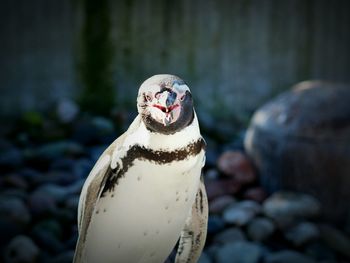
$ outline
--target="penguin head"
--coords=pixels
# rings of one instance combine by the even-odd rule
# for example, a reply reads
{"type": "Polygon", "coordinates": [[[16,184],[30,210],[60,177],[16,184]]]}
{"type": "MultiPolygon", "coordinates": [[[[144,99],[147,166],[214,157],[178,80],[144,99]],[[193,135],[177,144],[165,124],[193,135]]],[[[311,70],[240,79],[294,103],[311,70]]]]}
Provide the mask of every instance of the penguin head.
{"type": "Polygon", "coordinates": [[[172,134],[181,130],[191,124],[194,117],[193,102],[191,93],[189,88],[183,80],[178,77],[173,75],[162,74],[160,75],[155,75],[144,81],[140,87],[138,94],[137,103],[138,111],[142,118],[142,119],[146,126],[150,131],[165,134],[172,134]]]}

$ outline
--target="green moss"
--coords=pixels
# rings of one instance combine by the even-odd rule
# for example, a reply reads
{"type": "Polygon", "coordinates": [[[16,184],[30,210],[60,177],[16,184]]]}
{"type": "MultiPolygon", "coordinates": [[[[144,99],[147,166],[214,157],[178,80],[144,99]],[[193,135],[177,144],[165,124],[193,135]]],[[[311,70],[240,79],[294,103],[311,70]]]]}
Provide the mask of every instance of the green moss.
{"type": "Polygon", "coordinates": [[[81,48],[79,64],[79,71],[83,89],[80,98],[80,105],[83,110],[97,114],[105,115],[110,113],[115,101],[112,73],[113,55],[114,55],[111,37],[111,23],[108,4],[107,0],[96,1],[92,0],[83,0],[84,20],[81,39],[81,48]]]}

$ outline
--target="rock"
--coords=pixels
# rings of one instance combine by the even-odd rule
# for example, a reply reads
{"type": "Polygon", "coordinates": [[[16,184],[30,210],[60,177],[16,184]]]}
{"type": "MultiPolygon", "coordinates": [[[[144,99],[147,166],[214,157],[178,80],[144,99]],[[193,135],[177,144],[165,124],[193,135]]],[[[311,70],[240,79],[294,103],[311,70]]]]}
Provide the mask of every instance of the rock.
{"type": "Polygon", "coordinates": [[[56,254],[63,252],[65,248],[63,244],[60,241],[55,235],[54,233],[50,232],[47,231],[46,228],[42,227],[34,227],[31,232],[31,235],[37,244],[43,249],[49,252],[49,253],[56,254]]]}
{"type": "Polygon", "coordinates": [[[215,235],[214,239],[214,243],[219,244],[233,243],[236,242],[241,241],[245,241],[246,239],[246,237],[244,233],[240,228],[236,227],[232,227],[227,229],[226,229],[215,235]]]}
{"type": "Polygon", "coordinates": [[[247,199],[255,201],[261,203],[267,198],[267,194],[263,188],[261,187],[253,187],[248,189],[244,192],[243,197],[245,199],[247,199]]]}
{"type": "Polygon", "coordinates": [[[238,242],[230,243],[226,244],[220,248],[217,252],[216,257],[216,262],[219,263],[230,263],[234,262],[241,263],[258,263],[262,255],[262,251],[261,247],[253,243],[244,241],[236,241],[238,242]]]}
{"type": "Polygon", "coordinates": [[[75,182],[78,178],[75,178],[73,173],[68,171],[60,171],[56,170],[54,171],[50,171],[46,173],[45,179],[43,183],[46,184],[52,184],[62,186],[66,186],[75,182]]]}
{"type": "Polygon", "coordinates": [[[73,156],[79,156],[84,154],[84,148],[79,144],[75,142],[66,140],[61,140],[63,141],[58,141],[43,145],[36,150],[34,154],[36,155],[33,157],[43,160],[53,161],[54,160],[62,157],[73,156]]]}
{"type": "Polygon", "coordinates": [[[247,200],[239,202],[233,204],[226,208],[223,214],[223,218],[225,222],[230,223],[237,224],[235,225],[241,226],[245,225],[253,219],[256,215],[257,214],[261,212],[261,206],[257,203],[253,201],[247,200]]]}
{"type": "Polygon", "coordinates": [[[350,200],[350,182],[349,178],[350,170],[350,90],[349,85],[340,85],[319,81],[307,81],[296,85],[293,89],[282,94],[261,107],[254,115],[246,135],[245,142],[246,151],[258,169],[262,185],[269,193],[284,189],[312,194],[322,203],[324,216],[327,220],[331,220],[337,223],[343,223],[349,212],[348,204],[350,200]],[[339,196],[343,198],[339,203],[339,196]]]}
{"type": "Polygon", "coordinates": [[[7,263],[32,263],[37,262],[37,259],[40,251],[36,244],[28,237],[26,236],[21,235],[13,238],[5,249],[4,254],[4,262],[7,263]]]}
{"type": "Polygon", "coordinates": [[[45,192],[37,190],[37,191],[32,192],[29,198],[29,207],[33,215],[38,216],[50,214],[53,214],[56,209],[56,203],[55,199],[51,196],[47,196],[45,192]]]}
{"type": "Polygon", "coordinates": [[[74,158],[63,157],[62,158],[54,159],[50,164],[50,168],[48,169],[52,170],[67,171],[71,171],[75,164],[76,160],[72,159],[74,158]]]}
{"type": "Polygon", "coordinates": [[[31,187],[34,187],[41,183],[45,180],[45,176],[40,172],[36,170],[29,168],[25,168],[23,169],[22,169],[18,172],[20,176],[26,180],[31,187]]]}
{"type": "Polygon", "coordinates": [[[77,116],[79,112],[79,107],[75,102],[71,100],[66,98],[67,99],[61,99],[58,103],[56,110],[56,114],[60,122],[61,121],[63,123],[69,123],[73,121],[77,116]]]}
{"type": "Polygon", "coordinates": [[[83,144],[96,144],[98,143],[109,144],[115,139],[116,135],[114,125],[111,120],[103,117],[90,117],[88,116],[79,120],[76,124],[73,129],[73,133],[72,138],[76,141],[83,144]]]}
{"type": "Polygon", "coordinates": [[[310,241],[318,238],[320,234],[318,227],[314,224],[309,222],[302,222],[298,224],[285,231],[285,235],[286,239],[290,241],[296,246],[300,246],[305,244],[310,241]]]}
{"type": "Polygon", "coordinates": [[[14,188],[26,190],[28,188],[28,184],[24,178],[18,174],[8,174],[1,179],[3,179],[3,183],[4,187],[14,187],[14,188]]]}
{"type": "Polygon", "coordinates": [[[232,178],[233,179],[222,179],[210,181],[205,181],[206,188],[208,199],[211,200],[217,197],[221,196],[234,194],[238,192],[240,190],[241,186],[236,180],[232,178]]]}
{"type": "Polygon", "coordinates": [[[206,253],[206,252],[203,251],[198,261],[198,263],[210,263],[212,262],[210,258],[206,253]]]}
{"type": "Polygon", "coordinates": [[[86,158],[81,158],[77,160],[76,159],[72,171],[74,175],[73,177],[75,178],[86,179],[87,175],[88,176],[94,165],[94,162],[86,158]]]}
{"type": "Polygon", "coordinates": [[[73,196],[67,199],[65,203],[65,207],[67,207],[67,208],[72,210],[77,211],[79,202],[79,195],[75,195],[77,196],[73,196]]]}
{"type": "Polygon", "coordinates": [[[321,238],[324,242],[326,244],[331,248],[339,253],[340,253],[349,259],[350,259],[350,240],[348,236],[347,236],[339,230],[330,225],[322,224],[318,226],[320,230],[321,238]]]}
{"type": "Polygon", "coordinates": [[[317,263],[313,259],[301,253],[295,251],[289,250],[284,250],[280,251],[268,254],[265,258],[265,263],[317,263]]]}
{"type": "Polygon", "coordinates": [[[219,172],[215,169],[210,169],[206,171],[204,175],[205,180],[217,180],[219,177],[219,172]]]}
{"type": "Polygon", "coordinates": [[[58,222],[54,219],[47,219],[39,222],[33,226],[32,230],[36,233],[40,232],[44,232],[55,237],[56,239],[60,240],[62,237],[62,230],[63,230],[59,222],[58,222]]]}
{"type": "Polygon", "coordinates": [[[210,215],[208,219],[208,234],[212,234],[216,233],[220,231],[224,228],[225,224],[221,217],[213,215],[210,215]]]}
{"type": "Polygon", "coordinates": [[[6,141],[2,140],[0,142],[0,165],[1,171],[2,171],[15,168],[17,169],[22,166],[23,160],[23,155],[21,151],[10,143],[6,141]]]}
{"type": "Polygon", "coordinates": [[[232,177],[236,179],[239,183],[244,184],[252,183],[256,178],[255,172],[251,163],[248,159],[242,152],[234,151],[227,151],[221,155],[218,160],[218,169],[224,174],[232,177]]]}
{"type": "Polygon", "coordinates": [[[259,218],[254,218],[249,224],[247,228],[247,233],[248,235],[252,240],[260,242],[265,240],[269,238],[274,232],[276,228],[272,220],[262,217],[257,217],[259,218]]]}
{"type": "Polygon", "coordinates": [[[225,196],[221,196],[214,199],[209,203],[209,212],[212,214],[218,214],[222,213],[225,208],[229,205],[237,201],[231,196],[229,195],[223,195],[225,196]]]}
{"type": "Polygon", "coordinates": [[[320,213],[321,206],[319,202],[312,196],[300,193],[282,191],[274,194],[264,201],[263,210],[266,215],[271,218],[277,221],[278,225],[284,227],[289,225],[297,219],[304,218],[309,218],[318,216],[320,213]]]}
{"type": "Polygon", "coordinates": [[[31,216],[25,204],[21,199],[13,197],[12,198],[0,197],[0,221],[9,221],[15,224],[19,227],[22,228],[26,226],[30,221],[31,220],[31,216]]]}
{"type": "Polygon", "coordinates": [[[44,185],[43,185],[36,189],[35,192],[38,193],[38,192],[43,194],[41,195],[45,195],[48,198],[52,198],[56,203],[60,203],[64,201],[68,196],[70,194],[69,187],[70,186],[64,187],[66,186],[60,186],[53,184],[49,183],[44,185]]]}

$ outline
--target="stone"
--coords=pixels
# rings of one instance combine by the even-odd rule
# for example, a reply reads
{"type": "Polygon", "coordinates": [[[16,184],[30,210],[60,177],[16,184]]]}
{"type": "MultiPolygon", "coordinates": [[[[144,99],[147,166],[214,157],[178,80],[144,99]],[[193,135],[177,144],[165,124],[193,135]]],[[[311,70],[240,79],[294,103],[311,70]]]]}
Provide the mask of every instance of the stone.
{"type": "Polygon", "coordinates": [[[75,157],[80,156],[84,154],[84,149],[81,145],[76,142],[67,140],[60,140],[62,141],[57,141],[42,145],[36,149],[29,149],[26,153],[26,157],[38,166],[42,167],[44,162],[48,162],[46,165],[50,163],[56,159],[64,157],[75,157]]]}
{"type": "Polygon", "coordinates": [[[28,202],[31,213],[36,216],[40,216],[44,215],[53,214],[56,209],[57,204],[56,203],[55,199],[51,196],[47,196],[45,192],[43,191],[39,191],[39,190],[31,193],[29,197],[29,201],[28,202]]]}
{"type": "Polygon", "coordinates": [[[4,187],[12,187],[17,189],[21,189],[25,190],[28,189],[28,184],[24,177],[19,175],[19,174],[12,173],[7,175],[2,178],[2,183],[4,187]]]}
{"type": "Polygon", "coordinates": [[[220,196],[212,200],[209,204],[209,212],[212,214],[221,214],[226,207],[231,204],[235,202],[236,202],[235,198],[229,195],[223,195],[225,196],[220,196]]]}
{"type": "Polygon", "coordinates": [[[233,243],[228,243],[224,245],[218,250],[215,258],[217,263],[230,263],[234,262],[241,263],[258,263],[261,257],[263,252],[261,247],[251,242],[243,241],[238,241],[233,243]]]}
{"type": "Polygon", "coordinates": [[[61,123],[69,123],[76,119],[76,118],[79,113],[79,106],[72,100],[66,98],[60,100],[57,105],[56,112],[57,117],[61,123]]]}
{"type": "Polygon", "coordinates": [[[268,254],[265,258],[264,262],[267,263],[316,263],[316,261],[309,257],[301,253],[295,251],[289,250],[282,250],[280,251],[268,254]]]}
{"type": "Polygon", "coordinates": [[[103,117],[96,117],[86,116],[85,118],[79,119],[79,121],[75,123],[75,125],[73,128],[73,132],[72,136],[73,140],[78,142],[82,144],[95,144],[99,143],[106,144],[110,144],[114,140],[116,136],[116,132],[113,124],[111,120],[103,117]]]}
{"type": "Polygon", "coordinates": [[[247,231],[248,236],[254,241],[260,242],[264,241],[270,237],[274,232],[276,228],[273,221],[270,219],[263,217],[259,217],[255,218],[248,224],[247,231]]]}
{"type": "MultiPolygon", "coordinates": [[[[74,174],[74,178],[86,179],[87,175],[88,176],[94,165],[94,162],[86,158],[80,158],[77,160],[75,160],[72,172],[74,174]]],[[[96,160],[97,162],[97,159],[96,160]]]]}
{"type": "Polygon", "coordinates": [[[245,140],[245,148],[247,153],[252,159],[259,172],[261,184],[269,193],[285,189],[311,194],[321,201],[323,208],[322,212],[325,219],[342,224],[349,213],[348,204],[350,200],[350,182],[349,178],[350,170],[350,85],[340,85],[332,83],[319,81],[307,81],[298,84],[290,90],[280,95],[257,110],[252,119],[245,140]],[[338,202],[341,195],[342,201],[338,202]]]}
{"type": "Polygon", "coordinates": [[[227,195],[231,195],[236,193],[241,189],[241,185],[233,178],[229,179],[208,180],[205,181],[205,182],[208,199],[211,200],[217,197],[227,195]]]}
{"type": "Polygon", "coordinates": [[[17,148],[7,141],[1,140],[0,143],[0,165],[1,171],[16,168],[18,169],[23,163],[23,154],[20,149],[17,148]]]}
{"type": "Polygon", "coordinates": [[[236,242],[241,241],[245,241],[246,239],[246,237],[244,233],[240,228],[236,227],[233,227],[226,229],[215,235],[214,240],[213,238],[214,243],[219,244],[233,243],[236,242]]]}
{"type": "Polygon", "coordinates": [[[281,191],[275,193],[265,200],[263,204],[263,210],[266,215],[271,218],[277,221],[278,225],[282,227],[285,227],[293,223],[296,219],[305,218],[312,218],[317,216],[320,214],[321,206],[318,200],[313,197],[309,195],[300,193],[285,191],[281,191]]]}
{"type": "Polygon", "coordinates": [[[0,220],[3,221],[3,220],[7,221],[7,220],[21,227],[24,227],[30,222],[31,218],[30,212],[25,204],[21,199],[14,197],[10,198],[6,197],[0,197],[0,220]]]}
{"type": "Polygon", "coordinates": [[[285,231],[285,238],[291,242],[296,246],[300,246],[318,238],[320,234],[318,227],[314,224],[310,222],[301,222],[285,231]]]}
{"type": "Polygon", "coordinates": [[[241,226],[245,225],[253,219],[257,214],[261,212],[261,206],[257,203],[253,201],[247,200],[239,202],[238,202],[231,205],[226,208],[223,214],[223,218],[226,223],[230,223],[235,224],[239,226],[241,226]]]}
{"type": "Polygon", "coordinates": [[[13,238],[5,249],[4,254],[4,262],[7,263],[33,263],[37,262],[37,259],[40,251],[38,247],[29,237],[21,235],[20,235],[13,238]]]}
{"type": "Polygon", "coordinates": [[[251,163],[248,159],[242,152],[236,151],[227,151],[221,155],[218,160],[217,164],[219,171],[226,175],[234,178],[242,184],[246,184],[254,182],[256,178],[255,172],[251,163]]]}
{"type": "Polygon", "coordinates": [[[325,244],[326,244],[331,248],[337,252],[350,259],[350,241],[349,237],[342,232],[336,228],[330,225],[326,224],[320,224],[319,226],[321,238],[325,244]]]}
{"type": "Polygon", "coordinates": [[[219,179],[219,172],[215,169],[209,169],[205,172],[204,176],[206,180],[215,180],[219,179]]]}
{"type": "Polygon", "coordinates": [[[39,246],[44,250],[48,252],[53,254],[57,254],[63,252],[65,248],[65,247],[61,241],[56,237],[54,233],[50,232],[47,231],[46,228],[42,227],[34,227],[31,232],[31,235],[38,246],[39,246]]]}
{"type": "Polygon", "coordinates": [[[214,234],[220,231],[225,227],[225,223],[221,218],[221,217],[213,215],[210,215],[208,219],[208,234],[214,234]]]}
{"type": "Polygon", "coordinates": [[[267,194],[265,190],[261,187],[259,186],[257,187],[252,187],[247,189],[243,194],[243,198],[246,199],[252,200],[257,202],[262,203],[267,198],[267,194]]]}

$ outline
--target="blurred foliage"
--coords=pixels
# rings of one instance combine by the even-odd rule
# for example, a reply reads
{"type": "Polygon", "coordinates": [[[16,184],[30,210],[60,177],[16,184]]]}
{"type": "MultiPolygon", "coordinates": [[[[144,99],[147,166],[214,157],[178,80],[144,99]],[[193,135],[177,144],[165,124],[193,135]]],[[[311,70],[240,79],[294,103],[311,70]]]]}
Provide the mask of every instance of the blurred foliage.
{"type": "Polygon", "coordinates": [[[79,71],[83,87],[82,93],[80,97],[80,103],[82,110],[98,114],[106,115],[110,113],[115,101],[112,72],[113,56],[114,55],[111,37],[111,25],[108,2],[107,0],[96,1],[92,0],[83,0],[84,20],[83,24],[80,51],[79,71]]]}

